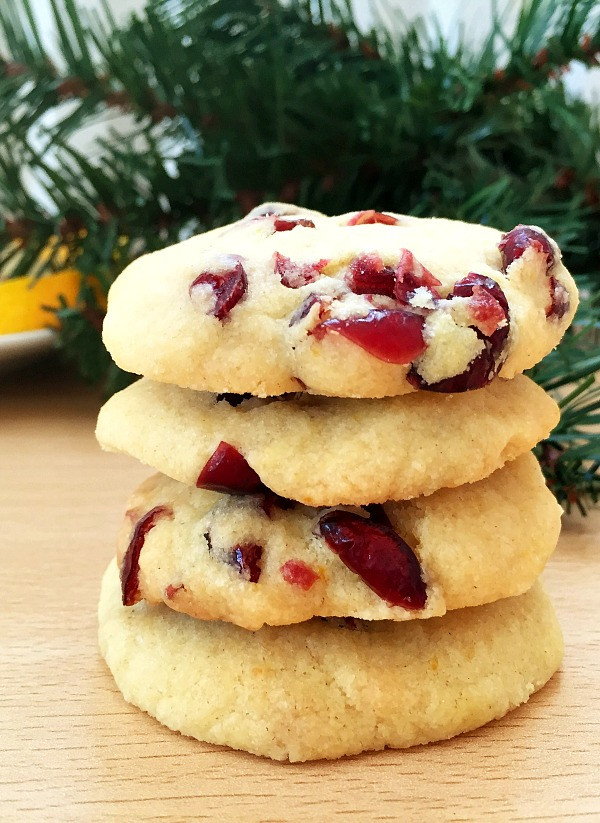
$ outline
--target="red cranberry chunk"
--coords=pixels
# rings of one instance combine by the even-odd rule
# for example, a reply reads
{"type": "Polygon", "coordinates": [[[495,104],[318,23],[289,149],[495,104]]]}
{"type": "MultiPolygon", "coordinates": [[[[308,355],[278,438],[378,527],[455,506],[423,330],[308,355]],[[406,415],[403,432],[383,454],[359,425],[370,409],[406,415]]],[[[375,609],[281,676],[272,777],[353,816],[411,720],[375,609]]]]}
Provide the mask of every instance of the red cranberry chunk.
{"type": "Polygon", "coordinates": [[[122,601],[124,606],[132,606],[141,599],[139,591],[139,560],[146,536],[161,517],[172,517],[173,512],[170,507],[162,505],[154,508],[148,512],[137,522],[123,559],[120,572],[122,593],[122,601]]]}
{"type": "Polygon", "coordinates": [[[292,559],[287,561],[280,568],[280,572],[284,580],[291,585],[295,585],[305,591],[309,590],[319,578],[319,574],[315,572],[312,568],[302,561],[292,559]]]}
{"type": "Polygon", "coordinates": [[[423,335],[424,319],[418,315],[399,309],[371,310],[365,317],[350,318],[345,320],[333,319],[323,322],[312,331],[319,340],[328,332],[335,332],[359,346],[379,360],[396,364],[407,364],[422,354],[426,347],[423,335]]]}
{"type": "Polygon", "coordinates": [[[301,226],[311,228],[315,228],[315,225],[313,221],[309,219],[300,217],[294,218],[296,217],[276,217],[274,221],[274,227],[275,231],[288,231],[293,229],[298,226],[301,226]]]}
{"type": "Polygon", "coordinates": [[[347,281],[349,287],[355,294],[377,294],[394,297],[395,277],[394,272],[390,267],[385,267],[380,257],[375,253],[359,256],[350,263],[350,269],[347,281]]]}
{"type": "Polygon", "coordinates": [[[235,546],[229,553],[228,562],[237,569],[239,573],[243,578],[252,583],[257,583],[261,574],[261,560],[263,552],[262,546],[250,543],[235,546]]]}
{"type": "Polygon", "coordinates": [[[570,306],[570,297],[567,290],[552,274],[549,278],[550,298],[550,302],[546,309],[546,316],[548,319],[553,318],[560,320],[569,312],[570,306]]]}
{"type": "Polygon", "coordinates": [[[413,365],[407,377],[408,382],[416,388],[443,393],[458,393],[481,388],[489,383],[497,373],[504,348],[510,331],[508,303],[500,286],[493,279],[471,272],[469,275],[456,283],[449,298],[456,297],[474,298],[473,311],[482,313],[484,325],[495,325],[496,330],[487,336],[477,325],[472,327],[484,344],[484,349],[461,374],[450,377],[433,384],[426,383],[413,365]],[[502,319],[506,319],[506,324],[498,329],[498,322],[490,323],[490,314],[495,318],[500,317],[502,311],[502,319]],[[483,292],[486,296],[485,300],[480,296],[483,292]],[[482,307],[487,304],[487,309],[482,307]]]}
{"type": "Polygon", "coordinates": [[[169,584],[165,589],[165,595],[168,600],[173,600],[176,593],[181,590],[185,588],[183,584],[176,586],[169,584]]]}
{"type": "Polygon", "coordinates": [[[377,223],[391,225],[395,225],[399,222],[393,217],[384,213],[377,212],[374,210],[366,210],[357,213],[355,216],[350,219],[347,225],[352,226],[366,224],[373,224],[377,223]]]}
{"type": "Polygon", "coordinates": [[[440,299],[440,295],[436,288],[442,284],[436,277],[419,262],[409,250],[403,248],[399,263],[395,270],[395,286],[393,296],[402,303],[407,304],[417,289],[423,287],[427,288],[435,299],[440,299]]]}
{"type": "Polygon", "coordinates": [[[263,487],[259,476],[249,465],[243,456],[236,448],[222,440],[201,471],[196,482],[196,487],[218,492],[234,494],[249,494],[257,492],[263,487]]]}
{"type": "Polygon", "coordinates": [[[344,564],[359,576],[374,592],[391,606],[400,606],[407,609],[415,610],[424,608],[427,598],[426,586],[422,579],[419,561],[413,551],[403,539],[385,524],[373,522],[353,513],[345,511],[333,511],[322,517],[319,522],[320,531],[330,549],[336,553],[344,564]]]}
{"type": "Polygon", "coordinates": [[[504,314],[506,321],[505,325],[495,330],[492,334],[487,335],[474,326],[475,330],[480,338],[488,342],[494,359],[498,359],[504,348],[510,330],[508,301],[501,287],[491,278],[474,273],[470,273],[466,277],[456,283],[450,296],[473,298],[475,294],[475,305],[477,301],[476,290],[484,291],[497,305],[494,309],[494,314],[498,314],[498,306],[504,314]]]}
{"type": "Polygon", "coordinates": [[[242,264],[238,261],[232,268],[224,272],[219,273],[203,272],[193,281],[190,287],[190,295],[195,288],[205,284],[212,288],[215,298],[215,304],[211,313],[221,321],[225,319],[233,308],[246,293],[248,286],[246,274],[242,264]]]}
{"type": "Polygon", "coordinates": [[[502,306],[492,295],[489,290],[485,289],[481,286],[475,284],[469,307],[470,312],[474,324],[486,337],[490,337],[506,319],[506,313],[502,306]]]}
{"type": "Polygon", "coordinates": [[[329,262],[329,260],[321,259],[315,263],[301,264],[294,263],[291,259],[277,252],[274,254],[274,271],[280,278],[282,285],[288,288],[299,288],[315,281],[320,275],[322,270],[329,262]]]}
{"type": "Polygon", "coordinates": [[[484,349],[469,365],[465,371],[460,374],[444,379],[432,384],[426,383],[413,366],[407,376],[407,380],[414,388],[429,391],[443,393],[460,393],[481,388],[487,385],[494,376],[495,362],[488,349],[484,349]]]}
{"type": "Polygon", "coordinates": [[[543,233],[529,226],[520,224],[503,236],[498,246],[502,256],[504,273],[512,262],[521,257],[527,248],[532,247],[539,253],[545,255],[547,271],[553,266],[555,261],[553,248],[547,236],[543,233]]]}

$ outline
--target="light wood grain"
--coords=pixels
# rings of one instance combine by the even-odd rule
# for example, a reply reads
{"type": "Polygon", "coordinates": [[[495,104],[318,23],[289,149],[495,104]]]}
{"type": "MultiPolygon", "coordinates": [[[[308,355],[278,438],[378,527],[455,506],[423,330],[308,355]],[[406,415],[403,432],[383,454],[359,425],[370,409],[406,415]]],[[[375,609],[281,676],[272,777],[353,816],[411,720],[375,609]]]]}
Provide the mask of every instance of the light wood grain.
{"type": "Polygon", "coordinates": [[[544,576],[555,599],[564,630],[567,650],[562,672],[525,706],[501,721],[451,741],[401,752],[384,752],[341,760],[289,766],[181,738],[123,702],[97,651],[95,610],[101,573],[112,554],[115,535],[128,493],[148,472],[133,461],[102,453],[94,442],[93,429],[99,398],[45,370],[1,379],[0,388],[0,535],[2,582],[0,613],[0,819],[25,821],[109,820],[358,821],[600,820],[600,576],[599,515],[567,520],[558,550],[544,576]]]}

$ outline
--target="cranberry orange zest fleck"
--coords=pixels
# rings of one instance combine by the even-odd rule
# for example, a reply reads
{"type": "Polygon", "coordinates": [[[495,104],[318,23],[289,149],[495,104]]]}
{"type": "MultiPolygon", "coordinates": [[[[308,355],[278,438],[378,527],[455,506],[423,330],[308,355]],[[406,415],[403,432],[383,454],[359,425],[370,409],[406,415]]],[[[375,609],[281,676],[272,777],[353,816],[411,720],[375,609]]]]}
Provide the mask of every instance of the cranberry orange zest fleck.
{"type": "Polygon", "coordinates": [[[197,277],[192,283],[189,290],[191,295],[194,289],[206,284],[212,288],[215,298],[215,304],[211,313],[221,321],[225,320],[232,309],[246,293],[248,286],[246,274],[242,264],[238,261],[232,268],[224,272],[216,273],[204,272],[197,277]]]}
{"type": "Polygon", "coordinates": [[[288,583],[296,586],[305,591],[309,590],[320,577],[312,568],[302,561],[292,559],[287,561],[280,568],[280,572],[284,580],[288,583]]]}
{"type": "Polygon", "coordinates": [[[249,465],[243,456],[236,448],[222,440],[201,471],[196,482],[196,487],[218,492],[234,494],[248,494],[257,492],[262,489],[262,484],[259,476],[249,465]]]}
{"type": "Polygon", "coordinates": [[[122,602],[124,606],[131,606],[140,601],[139,590],[139,560],[146,536],[161,517],[172,517],[173,511],[169,506],[157,506],[148,512],[137,522],[123,559],[120,572],[122,593],[122,602]]]}
{"type": "Polygon", "coordinates": [[[401,309],[384,309],[370,311],[365,317],[350,318],[345,320],[333,319],[323,322],[312,331],[319,340],[328,332],[335,332],[359,346],[379,360],[396,364],[406,364],[411,362],[422,354],[426,347],[423,335],[424,319],[420,316],[401,309]]]}
{"type": "Polygon", "coordinates": [[[319,530],[329,547],[351,571],[355,572],[374,592],[391,606],[400,606],[406,609],[415,610],[424,608],[427,599],[426,586],[422,579],[419,561],[413,551],[403,539],[385,524],[373,522],[353,513],[339,510],[324,515],[319,522],[319,530]]]}

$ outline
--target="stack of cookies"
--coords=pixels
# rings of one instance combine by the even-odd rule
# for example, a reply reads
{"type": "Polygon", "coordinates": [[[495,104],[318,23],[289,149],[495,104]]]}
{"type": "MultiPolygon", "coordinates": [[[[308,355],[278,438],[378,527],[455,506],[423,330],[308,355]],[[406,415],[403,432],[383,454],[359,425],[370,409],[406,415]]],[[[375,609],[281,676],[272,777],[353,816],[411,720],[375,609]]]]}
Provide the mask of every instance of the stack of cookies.
{"type": "Polygon", "coordinates": [[[274,202],[258,208],[242,220],[135,261],[112,286],[103,337],[117,364],[145,377],[109,400],[100,413],[97,435],[102,448],[132,455],[159,471],[131,495],[116,554],[104,578],[99,611],[101,650],[124,697],[174,729],[202,740],[290,761],[337,757],[383,747],[403,747],[450,737],[504,715],[547,681],[561,663],[562,640],[552,607],[537,580],[558,539],[561,512],[529,450],[558,423],[557,404],[524,374],[557,344],[575,313],[578,293],[554,242],[538,227],[520,226],[505,234],[483,226],[365,211],[334,217],[274,202]]]}

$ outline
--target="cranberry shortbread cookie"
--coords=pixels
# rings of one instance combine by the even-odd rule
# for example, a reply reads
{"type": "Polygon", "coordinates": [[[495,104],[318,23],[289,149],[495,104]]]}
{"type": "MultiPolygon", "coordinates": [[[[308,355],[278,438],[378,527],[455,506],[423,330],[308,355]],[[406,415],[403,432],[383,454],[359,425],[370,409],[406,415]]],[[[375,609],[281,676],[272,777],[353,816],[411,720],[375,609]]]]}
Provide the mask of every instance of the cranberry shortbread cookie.
{"type": "Polygon", "coordinates": [[[194,389],[268,396],[301,390],[316,394],[345,397],[378,397],[399,395],[421,389],[439,392],[459,392],[483,387],[497,376],[511,378],[537,363],[558,343],[574,315],[578,300],[575,283],[562,263],[558,246],[537,226],[518,226],[506,234],[488,227],[435,218],[426,219],[366,211],[331,217],[281,204],[266,204],[241,221],[135,260],[117,279],[110,291],[104,330],[105,344],[119,367],[154,379],[194,389]]]}
{"type": "Polygon", "coordinates": [[[548,489],[535,458],[527,453],[480,482],[450,490],[441,490],[428,497],[365,508],[311,508],[267,494],[241,496],[225,495],[195,489],[158,474],[148,480],[132,495],[117,547],[125,605],[132,605],[140,599],[161,603],[200,619],[229,621],[253,631],[264,625],[294,624],[317,616],[343,616],[373,620],[406,620],[440,615],[449,610],[478,605],[525,592],[541,572],[558,539],[562,510],[548,489]]]}
{"type": "Polygon", "coordinates": [[[111,398],[100,412],[96,436],[104,449],[128,453],[153,468],[184,483],[225,491],[256,491],[261,484],[280,495],[311,505],[358,505],[404,499],[479,480],[544,439],[560,419],[557,404],[534,382],[522,375],[510,381],[496,380],[481,390],[448,396],[423,392],[396,398],[353,400],[302,395],[281,399],[263,400],[199,393],[143,379],[111,398]]]}
{"type": "Polygon", "coordinates": [[[563,651],[562,638],[552,606],[539,584],[521,596],[411,624],[317,619],[289,627],[266,627],[254,633],[226,623],[197,621],[160,605],[141,603],[129,609],[121,604],[118,570],[113,561],[104,576],[99,609],[99,638],[101,651],[124,698],[152,715],[168,727],[207,742],[224,745],[280,760],[300,761],[338,757],[391,747],[400,748],[448,738],[501,717],[544,685],[560,665],[563,651]]]}

